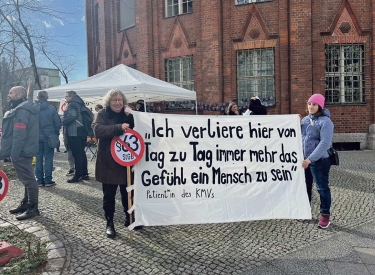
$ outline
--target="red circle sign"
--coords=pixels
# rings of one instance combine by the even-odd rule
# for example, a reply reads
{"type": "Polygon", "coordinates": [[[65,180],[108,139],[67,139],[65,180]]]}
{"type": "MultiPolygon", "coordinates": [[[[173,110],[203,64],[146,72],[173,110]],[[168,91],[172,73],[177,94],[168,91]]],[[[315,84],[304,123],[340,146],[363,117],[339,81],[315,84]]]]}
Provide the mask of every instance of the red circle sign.
{"type": "Polygon", "coordinates": [[[4,172],[0,170],[0,201],[2,201],[6,195],[8,191],[9,186],[9,182],[8,178],[4,172]]]}
{"type": "Polygon", "coordinates": [[[64,102],[61,106],[61,111],[64,112],[65,112],[65,108],[68,103],[66,102],[64,102]]]}
{"type": "Polygon", "coordinates": [[[140,161],[144,153],[145,148],[144,141],[140,134],[134,130],[128,129],[124,134],[120,136],[116,136],[112,139],[111,146],[111,154],[115,161],[119,164],[123,166],[130,166],[134,165],[140,161]]]}

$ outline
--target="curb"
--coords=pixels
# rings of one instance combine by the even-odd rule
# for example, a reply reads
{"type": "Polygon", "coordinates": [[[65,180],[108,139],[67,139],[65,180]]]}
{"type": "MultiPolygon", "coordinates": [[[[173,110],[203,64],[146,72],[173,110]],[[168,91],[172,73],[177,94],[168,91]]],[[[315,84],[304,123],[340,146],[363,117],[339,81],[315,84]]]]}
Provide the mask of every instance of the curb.
{"type": "MultiPolygon", "coordinates": [[[[51,233],[44,227],[37,224],[37,222],[30,220],[31,221],[16,222],[12,223],[3,221],[0,221],[0,227],[15,226],[19,229],[30,233],[39,238],[42,242],[49,241],[46,247],[47,251],[47,263],[42,272],[41,275],[59,275],[63,274],[65,266],[67,267],[71,257],[70,251],[67,251],[65,244],[60,240],[55,235],[51,233]]],[[[6,269],[4,268],[0,269],[0,273],[6,269]]]]}

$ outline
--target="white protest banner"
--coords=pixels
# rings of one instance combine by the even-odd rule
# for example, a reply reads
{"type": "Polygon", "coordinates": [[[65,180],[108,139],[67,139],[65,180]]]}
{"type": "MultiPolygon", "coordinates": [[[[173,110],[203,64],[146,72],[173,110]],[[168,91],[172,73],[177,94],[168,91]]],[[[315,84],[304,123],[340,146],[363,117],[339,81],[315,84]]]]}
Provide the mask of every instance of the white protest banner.
{"type": "Polygon", "coordinates": [[[174,115],[134,112],[135,128],[145,140],[145,153],[141,161],[135,166],[135,193],[134,197],[135,219],[134,225],[159,225],[213,223],[271,219],[311,219],[311,210],[306,191],[304,172],[302,165],[303,157],[299,115],[249,116],[206,116],[174,115]]]}

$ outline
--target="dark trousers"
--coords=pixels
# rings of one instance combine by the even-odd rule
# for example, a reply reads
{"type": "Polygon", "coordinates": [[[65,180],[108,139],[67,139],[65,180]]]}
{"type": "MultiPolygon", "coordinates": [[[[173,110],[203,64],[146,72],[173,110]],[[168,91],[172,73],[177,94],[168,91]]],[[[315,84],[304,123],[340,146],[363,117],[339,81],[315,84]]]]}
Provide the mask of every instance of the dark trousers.
{"type": "MultiPolygon", "coordinates": [[[[121,197],[121,201],[123,206],[126,217],[127,222],[131,221],[130,220],[130,216],[127,211],[128,209],[128,193],[126,189],[127,185],[119,185],[102,183],[103,197],[103,208],[106,218],[111,219],[113,219],[115,211],[115,198],[118,186],[120,189],[121,197]]],[[[134,219],[133,217],[133,221],[134,223],[134,219]]]]}
{"type": "Polygon", "coordinates": [[[308,166],[305,170],[305,177],[307,192],[310,204],[311,204],[312,194],[313,178],[313,176],[310,169],[310,166],[308,166]]]}
{"type": "Polygon", "coordinates": [[[87,137],[79,136],[68,136],[68,146],[72,153],[74,159],[75,167],[75,177],[79,178],[88,174],[87,165],[87,159],[85,151],[85,144],[86,146],[87,137]]]}
{"type": "Polygon", "coordinates": [[[312,186],[313,180],[315,180],[318,192],[320,196],[320,214],[330,214],[331,200],[332,202],[331,194],[329,186],[329,173],[331,165],[329,158],[322,158],[317,161],[311,163],[307,169],[305,169],[305,175],[307,191],[309,199],[311,203],[311,198],[312,186]]]}
{"type": "Polygon", "coordinates": [[[16,171],[18,178],[24,186],[25,187],[24,198],[27,202],[36,204],[38,206],[39,191],[37,182],[33,171],[32,162],[32,157],[20,157],[16,159],[12,159],[12,163],[16,171]]]}

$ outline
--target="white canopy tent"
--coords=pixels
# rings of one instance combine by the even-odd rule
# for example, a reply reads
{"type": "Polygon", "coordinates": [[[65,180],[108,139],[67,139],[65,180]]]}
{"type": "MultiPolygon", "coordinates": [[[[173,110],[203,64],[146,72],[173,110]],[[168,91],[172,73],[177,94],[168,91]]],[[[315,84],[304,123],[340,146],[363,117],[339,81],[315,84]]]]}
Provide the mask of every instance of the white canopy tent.
{"type": "MultiPolygon", "coordinates": [[[[128,102],[135,102],[140,99],[142,99],[146,102],[179,101],[196,101],[196,92],[185,89],[158,79],[152,77],[139,71],[126,66],[122,64],[120,64],[103,72],[87,78],[83,80],[68,84],[45,89],[48,93],[50,101],[64,101],[66,92],[71,90],[76,91],[78,95],[86,101],[100,101],[105,94],[111,89],[118,88],[126,95],[128,102]]],[[[36,99],[37,91],[34,91],[34,99],[36,99]]]]}

